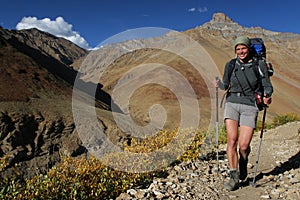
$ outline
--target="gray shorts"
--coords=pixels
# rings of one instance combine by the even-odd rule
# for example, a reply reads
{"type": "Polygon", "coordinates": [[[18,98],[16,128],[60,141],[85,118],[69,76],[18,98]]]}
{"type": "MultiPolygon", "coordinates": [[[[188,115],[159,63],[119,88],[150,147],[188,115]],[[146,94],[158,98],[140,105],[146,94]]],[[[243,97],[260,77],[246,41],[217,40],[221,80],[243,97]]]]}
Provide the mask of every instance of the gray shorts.
{"type": "Polygon", "coordinates": [[[258,113],[259,112],[257,107],[243,104],[227,102],[225,103],[224,116],[224,120],[228,118],[239,122],[239,125],[248,126],[254,128],[256,128],[256,125],[258,113]]]}

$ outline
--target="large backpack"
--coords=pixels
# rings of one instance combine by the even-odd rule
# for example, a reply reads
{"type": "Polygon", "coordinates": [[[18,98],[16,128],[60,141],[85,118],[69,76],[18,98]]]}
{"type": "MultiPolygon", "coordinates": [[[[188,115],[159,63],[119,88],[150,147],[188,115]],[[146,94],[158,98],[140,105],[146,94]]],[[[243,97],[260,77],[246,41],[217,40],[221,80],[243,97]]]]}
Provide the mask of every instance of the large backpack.
{"type": "Polygon", "coordinates": [[[268,68],[268,73],[269,77],[273,75],[274,74],[274,70],[272,65],[271,63],[266,61],[266,47],[262,38],[250,38],[250,45],[251,43],[250,53],[255,57],[260,60],[264,61],[266,64],[268,68]]]}
{"type": "Polygon", "coordinates": [[[266,48],[264,44],[264,40],[263,42],[262,38],[250,38],[251,50],[254,55],[255,56],[261,59],[266,59],[266,48]]]}

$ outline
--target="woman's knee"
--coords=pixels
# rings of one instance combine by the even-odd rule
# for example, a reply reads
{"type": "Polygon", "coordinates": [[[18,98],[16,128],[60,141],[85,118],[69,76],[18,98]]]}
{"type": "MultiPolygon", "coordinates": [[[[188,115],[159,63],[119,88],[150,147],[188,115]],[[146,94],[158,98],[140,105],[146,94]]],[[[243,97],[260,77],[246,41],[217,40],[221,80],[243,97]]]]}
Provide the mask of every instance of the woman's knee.
{"type": "Polygon", "coordinates": [[[230,139],[228,138],[227,144],[227,148],[234,149],[236,149],[237,148],[238,140],[234,139],[230,139]]]}
{"type": "Polygon", "coordinates": [[[249,144],[240,144],[239,146],[239,150],[245,152],[246,152],[250,151],[250,147],[249,144]]]}

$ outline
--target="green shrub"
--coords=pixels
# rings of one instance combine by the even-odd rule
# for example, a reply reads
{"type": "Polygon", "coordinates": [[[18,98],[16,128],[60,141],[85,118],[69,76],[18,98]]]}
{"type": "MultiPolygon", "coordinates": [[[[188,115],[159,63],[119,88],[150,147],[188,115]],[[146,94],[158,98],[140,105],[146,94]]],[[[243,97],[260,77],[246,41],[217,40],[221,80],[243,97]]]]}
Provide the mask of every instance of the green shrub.
{"type": "Polygon", "coordinates": [[[296,114],[292,112],[288,113],[282,115],[279,115],[274,117],[272,122],[271,125],[272,128],[285,124],[289,122],[299,121],[300,119],[300,117],[296,114]]]}
{"type": "MultiPolygon", "coordinates": [[[[184,154],[182,155],[178,155],[177,160],[178,161],[184,161],[194,159],[198,157],[199,153],[200,147],[204,140],[206,135],[204,131],[196,130],[193,129],[189,130],[184,130],[179,133],[181,135],[177,135],[179,130],[175,129],[173,130],[163,130],[158,132],[155,136],[156,137],[150,137],[143,140],[133,138],[130,145],[125,144],[125,148],[124,149],[131,152],[141,153],[142,152],[152,152],[156,150],[160,149],[165,146],[169,143],[176,137],[179,142],[182,141],[186,141],[184,137],[194,136],[194,138],[184,154]]],[[[170,154],[175,152],[185,147],[186,144],[182,144],[178,143],[174,148],[170,154]]]]}
{"type": "MultiPolygon", "coordinates": [[[[154,177],[162,177],[166,175],[166,171],[163,169],[159,171],[154,171],[146,173],[130,173],[118,171],[108,167],[95,158],[73,158],[69,157],[63,159],[61,163],[49,170],[47,174],[36,176],[22,184],[17,180],[7,178],[0,181],[0,199],[91,199],[109,199],[117,197],[121,193],[135,186],[149,184],[154,177]]],[[[158,132],[155,136],[141,140],[133,138],[130,145],[125,145],[124,150],[129,152],[142,153],[152,152],[161,148],[168,144],[175,137],[183,138],[191,136],[195,136],[186,152],[182,155],[177,157],[173,164],[184,161],[198,158],[204,140],[208,137],[215,139],[215,130],[205,132],[198,130],[188,130],[176,136],[178,130],[165,130],[158,132]]],[[[286,123],[300,120],[299,116],[293,113],[287,113],[287,114],[274,117],[271,125],[264,124],[266,129],[275,127],[286,123]]],[[[226,126],[223,125],[219,127],[219,144],[223,144],[227,142],[226,126]]],[[[0,159],[0,173],[4,171],[9,165],[9,157],[5,156],[0,159]]],[[[106,159],[112,159],[118,162],[119,154],[111,154],[106,159]]],[[[176,148],[181,149],[183,144],[179,142],[177,147],[166,153],[173,155],[172,153],[176,152],[176,148]]],[[[261,120],[257,124],[257,129],[261,129],[261,120]]]]}
{"type": "Polygon", "coordinates": [[[27,199],[81,199],[107,199],[114,198],[123,192],[132,187],[147,181],[151,180],[152,173],[136,174],[117,171],[104,165],[97,159],[93,157],[89,159],[84,158],[80,159],[75,159],[70,157],[68,158],[64,158],[62,163],[55,167],[49,170],[48,174],[34,177],[26,182],[26,188],[23,192],[27,199]]]}
{"type": "MultiPolygon", "coordinates": [[[[70,157],[66,158],[63,158],[62,162],[51,169],[44,175],[39,175],[34,177],[22,184],[17,181],[9,180],[2,181],[0,185],[0,198],[5,199],[91,199],[109,199],[117,197],[121,193],[135,186],[148,184],[152,181],[153,177],[162,177],[166,175],[164,169],[158,171],[154,171],[146,173],[129,173],[115,170],[106,166],[99,160],[93,157],[89,158],[90,159],[84,158],[79,159],[70,157]]],[[[133,152],[150,152],[158,149],[169,143],[171,139],[175,136],[177,130],[169,131],[165,130],[158,133],[155,137],[147,138],[141,141],[133,138],[131,146],[125,146],[125,150],[133,152]]],[[[204,132],[198,131],[192,133],[188,131],[177,137],[185,137],[195,133],[195,137],[187,151],[183,155],[178,157],[177,161],[180,162],[184,160],[193,159],[199,155],[200,146],[204,139],[204,132]]],[[[106,157],[109,159],[114,159],[117,163],[119,154],[113,154],[106,157]]],[[[0,165],[4,169],[7,165],[6,159],[2,159],[0,165]]],[[[182,145],[179,141],[178,148],[182,145]]]]}
{"type": "Polygon", "coordinates": [[[0,199],[23,199],[24,195],[23,196],[24,189],[24,185],[22,185],[18,180],[8,179],[10,178],[5,178],[0,181],[0,199]]]}
{"type": "Polygon", "coordinates": [[[226,126],[224,125],[222,125],[219,130],[219,143],[222,144],[226,144],[227,142],[227,137],[226,126]]]}
{"type": "MultiPolygon", "coordinates": [[[[256,129],[254,130],[259,131],[260,131],[262,127],[262,120],[258,120],[256,125],[256,129]]],[[[271,126],[271,125],[266,122],[265,122],[264,126],[264,130],[269,129],[273,128],[271,126]]]]}
{"type": "MultiPolygon", "coordinates": [[[[219,126],[218,129],[218,144],[226,144],[227,142],[227,136],[226,127],[224,123],[223,125],[219,126]]],[[[217,141],[216,140],[216,130],[215,128],[212,130],[208,131],[211,138],[212,138],[213,142],[217,141]]]]}

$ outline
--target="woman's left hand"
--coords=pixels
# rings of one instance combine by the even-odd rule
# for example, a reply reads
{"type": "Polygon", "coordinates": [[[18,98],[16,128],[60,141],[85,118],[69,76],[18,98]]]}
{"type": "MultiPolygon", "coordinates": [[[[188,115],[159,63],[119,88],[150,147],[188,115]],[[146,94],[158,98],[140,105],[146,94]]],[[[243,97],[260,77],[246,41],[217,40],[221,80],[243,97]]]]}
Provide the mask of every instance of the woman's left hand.
{"type": "Polygon", "coordinates": [[[265,97],[263,98],[264,104],[268,105],[272,103],[272,98],[270,97],[265,97]]]}

